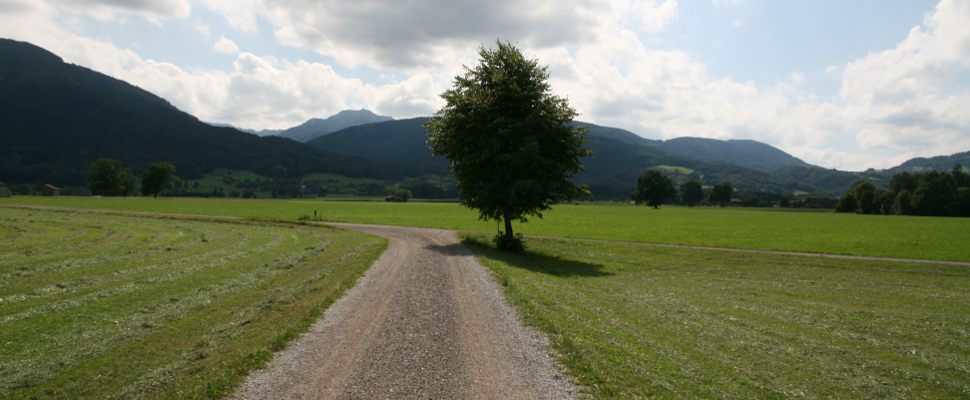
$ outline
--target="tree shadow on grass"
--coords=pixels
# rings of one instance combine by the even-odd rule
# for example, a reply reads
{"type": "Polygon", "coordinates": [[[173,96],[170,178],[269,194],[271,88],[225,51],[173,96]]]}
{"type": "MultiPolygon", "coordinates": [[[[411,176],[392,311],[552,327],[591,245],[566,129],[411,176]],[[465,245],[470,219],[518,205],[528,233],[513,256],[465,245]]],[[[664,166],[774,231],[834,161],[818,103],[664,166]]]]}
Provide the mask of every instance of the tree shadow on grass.
{"type": "Polygon", "coordinates": [[[602,277],[614,275],[613,273],[604,271],[605,266],[579,261],[566,259],[526,250],[519,253],[511,253],[497,250],[489,244],[475,238],[463,238],[462,243],[470,248],[474,249],[474,253],[486,258],[502,262],[513,267],[550,275],[562,277],[602,277]]]}

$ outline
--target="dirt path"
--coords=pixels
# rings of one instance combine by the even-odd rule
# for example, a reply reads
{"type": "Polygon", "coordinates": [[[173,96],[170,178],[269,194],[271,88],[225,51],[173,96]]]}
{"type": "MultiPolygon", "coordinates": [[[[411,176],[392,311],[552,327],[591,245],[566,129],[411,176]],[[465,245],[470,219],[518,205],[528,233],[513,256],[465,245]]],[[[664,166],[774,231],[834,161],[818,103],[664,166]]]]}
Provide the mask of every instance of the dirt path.
{"type": "Polygon", "coordinates": [[[459,244],[451,231],[415,228],[333,224],[390,238],[389,247],[356,286],[330,308],[311,330],[275,356],[267,367],[252,374],[232,398],[241,399],[376,398],[495,399],[546,399],[575,398],[578,392],[546,353],[547,344],[543,337],[523,326],[505,300],[500,289],[468,250],[459,244]]]}

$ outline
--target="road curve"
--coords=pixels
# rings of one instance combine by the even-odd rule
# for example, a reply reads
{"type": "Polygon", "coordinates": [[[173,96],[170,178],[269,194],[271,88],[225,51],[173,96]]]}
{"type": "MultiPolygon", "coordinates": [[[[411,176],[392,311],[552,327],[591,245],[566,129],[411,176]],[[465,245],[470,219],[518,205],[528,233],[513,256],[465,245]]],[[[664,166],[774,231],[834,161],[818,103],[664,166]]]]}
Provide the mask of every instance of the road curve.
{"type": "Polygon", "coordinates": [[[501,290],[467,248],[461,245],[451,231],[418,228],[344,224],[331,224],[389,238],[388,248],[353,289],[331,306],[309,331],[276,355],[266,368],[253,372],[231,399],[365,399],[369,398],[502,399],[553,399],[576,398],[579,392],[547,353],[547,341],[533,330],[524,326],[504,299],[501,290]]]}

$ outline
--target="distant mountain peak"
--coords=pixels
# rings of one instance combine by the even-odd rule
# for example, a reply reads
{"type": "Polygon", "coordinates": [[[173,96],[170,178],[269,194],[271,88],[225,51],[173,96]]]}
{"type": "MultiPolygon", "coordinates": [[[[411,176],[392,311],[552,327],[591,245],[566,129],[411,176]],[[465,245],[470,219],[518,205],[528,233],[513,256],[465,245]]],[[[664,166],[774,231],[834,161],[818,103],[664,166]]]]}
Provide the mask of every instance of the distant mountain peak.
{"type": "Polygon", "coordinates": [[[712,163],[730,164],[765,172],[771,172],[783,167],[813,167],[813,166],[771,145],[751,139],[733,139],[725,140],[695,137],[678,137],[661,142],[656,147],[666,152],[679,157],[696,159],[712,163]]]}
{"type": "Polygon", "coordinates": [[[327,118],[312,118],[297,126],[282,131],[278,133],[279,136],[305,143],[312,140],[349,127],[393,120],[393,117],[378,115],[366,109],[360,109],[358,110],[343,110],[327,118]]]}
{"type": "Polygon", "coordinates": [[[393,118],[376,114],[369,110],[365,108],[360,108],[362,109],[352,110],[350,109],[342,110],[328,118],[339,117],[337,116],[356,115],[365,115],[393,119],[393,118]]]}

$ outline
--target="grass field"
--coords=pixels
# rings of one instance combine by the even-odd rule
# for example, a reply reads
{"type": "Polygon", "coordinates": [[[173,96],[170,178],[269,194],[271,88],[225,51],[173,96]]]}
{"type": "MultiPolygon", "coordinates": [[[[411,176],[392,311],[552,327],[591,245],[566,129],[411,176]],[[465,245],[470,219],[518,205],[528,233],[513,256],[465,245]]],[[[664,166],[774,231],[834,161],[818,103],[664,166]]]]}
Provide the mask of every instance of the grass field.
{"type": "MultiPolygon", "coordinates": [[[[530,253],[512,256],[480,246],[472,246],[526,320],[548,334],[565,365],[593,397],[625,399],[642,398],[870,398],[875,399],[970,398],[970,268],[939,266],[666,248],[562,239],[529,239],[530,253]]],[[[487,237],[479,234],[471,240],[487,241],[487,237]]]]}
{"type": "MultiPolygon", "coordinates": [[[[663,207],[659,210],[629,205],[584,204],[580,205],[558,205],[541,219],[536,218],[516,226],[517,231],[532,235],[700,245],[740,248],[766,249],[925,259],[970,261],[970,218],[861,215],[767,209],[663,207]]],[[[478,221],[474,212],[452,203],[403,203],[289,200],[179,199],[64,197],[57,198],[15,197],[0,200],[0,205],[21,204],[205,215],[219,215],[292,221],[316,211],[322,220],[331,221],[442,228],[493,233],[497,225],[478,221]]]]}
{"type": "Polygon", "coordinates": [[[360,276],[384,248],[384,239],[334,229],[283,224],[215,222],[0,208],[0,398],[189,398],[220,397],[248,371],[262,364],[319,316],[321,312],[360,276]]]}
{"type": "MultiPolygon", "coordinates": [[[[967,398],[970,391],[970,268],[645,246],[615,241],[638,241],[970,261],[970,219],[869,216],[792,211],[666,207],[658,211],[621,205],[560,205],[545,218],[520,226],[530,236],[526,255],[509,255],[472,245],[527,322],[547,333],[564,363],[594,397],[605,398],[967,398]],[[573,240],[566,237],[605,239],[614,241],[573,240]]],[[[0,207],[0,344],[0,398],[47,397],[217,397],[301,330],[369,265],[383,247],[383,240],[348,232],[267,222],[271,220],[293,221],[316,212],[322,220],[451,228],[468,231],[474,242],[486,242],[495,225],[478,222],[473,213],[454,204],[264,200],[107,198],[18,198],[0,199],[0,205],[38,205],[207,216],[234,216],[250,220],[237,223],[49,211],[0,207]]]]}

